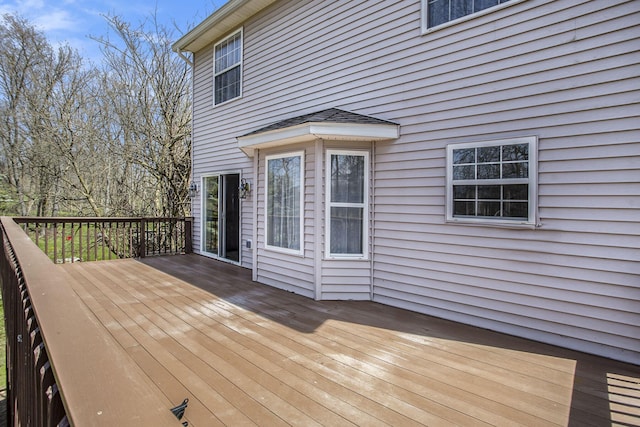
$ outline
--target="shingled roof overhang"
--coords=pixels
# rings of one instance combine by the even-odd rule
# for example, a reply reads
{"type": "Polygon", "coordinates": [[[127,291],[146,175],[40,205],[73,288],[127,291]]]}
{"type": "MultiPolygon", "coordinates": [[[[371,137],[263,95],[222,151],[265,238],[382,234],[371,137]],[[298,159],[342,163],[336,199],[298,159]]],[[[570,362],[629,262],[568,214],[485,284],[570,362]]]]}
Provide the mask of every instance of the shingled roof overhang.
{"type": "Polygon", "coordinates": [[[393,122],[333,108],[305,115],[294,117],[277,122],[241,136],[237,137],[238,145],[247,155],[252,156],[255,149],[262,149],[282,146],[319,139],[330,140],[357,141],[378,141],[395,139],[399,137],[399,125],[393,122]]]}
{"type": "Polygon", "coordinates": [[[276,0],[229,0],[211,15],[178,40],[172,45],[172,49],[176,52],[197,52],[211,43],[215,42],[228,33],[236,29],[251,17],[270,5],[276,0]]]}

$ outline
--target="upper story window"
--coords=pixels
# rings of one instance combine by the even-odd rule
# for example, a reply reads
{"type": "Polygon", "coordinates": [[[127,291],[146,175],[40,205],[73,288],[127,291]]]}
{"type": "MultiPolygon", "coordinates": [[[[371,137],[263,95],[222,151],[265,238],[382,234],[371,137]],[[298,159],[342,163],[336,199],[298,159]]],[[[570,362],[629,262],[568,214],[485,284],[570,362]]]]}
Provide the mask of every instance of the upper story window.
{"type": "Polygon", "coordinates": [[[460,19],[466,16],[474,14],[511,1],[513,0],[423,0],[424,13],[426,14],[424,25],[424,31],[446,23],[460,19]]]}
{"type": "Polygon", "coordinates": [[[214,106],[241,96],[242,66],[242,30],[239,30],[214,46],[214,106]]]}
{"type": "Polygon", "coordinates": [[[534,225],[536,220],[537,198],[537,140],[534,136],[506,140],[490,141],[466,144],[455,144],[447,146],[447,221],[495,224],[523,224],[534,225]]]}
{"type": "Polygon", "coordinates": [[[302,240],[303,228],[303,193],[304,189],[303,178],[303,152],[296,152],[283,155],[266,156],[266,247],[291,253],[302,254],[303,250],[302,240]]]}
{"type": "Polygon", "coordinates": [[[369,153],[362,151],[349,151],[327,150],[327,167],[326,240],[326,252],[328,258],[356,258],[361,259],[367,257],[368,235],[368,197],[369,153]]]}

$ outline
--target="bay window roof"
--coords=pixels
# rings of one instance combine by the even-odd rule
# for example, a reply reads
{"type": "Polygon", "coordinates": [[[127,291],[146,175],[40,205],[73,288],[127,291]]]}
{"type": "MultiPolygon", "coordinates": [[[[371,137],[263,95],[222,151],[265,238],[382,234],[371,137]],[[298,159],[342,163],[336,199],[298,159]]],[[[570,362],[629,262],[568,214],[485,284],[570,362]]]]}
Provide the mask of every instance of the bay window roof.
{"type": "Polygon", "coordinates": [[[354,141],[377,141],[395,139],[399,137],[399,125],[393,122],[335,108],[331,108],[313,113],[290,118],[260,128],[237,138],[239,148],[243,150],[247,155],[253,156],[253,150],[282,146],[302,142],[312,141],[316,139],[354,141]]]}

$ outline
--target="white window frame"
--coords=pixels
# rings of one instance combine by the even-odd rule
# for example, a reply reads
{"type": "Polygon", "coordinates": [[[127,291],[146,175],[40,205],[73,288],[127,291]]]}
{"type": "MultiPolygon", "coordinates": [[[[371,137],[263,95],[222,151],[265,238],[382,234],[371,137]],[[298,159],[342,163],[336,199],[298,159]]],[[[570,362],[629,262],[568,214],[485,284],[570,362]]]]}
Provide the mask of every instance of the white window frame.
{"type": "Polygon", "coordinates": [[[325,252],[325,259],[367,260],[369,255],[369,197],[370,155],[369,151],[359,150],[342,150],[332,149],[326,151],[325,176],[325,252]],[[331,155],[338,155],[359,156],[364,157],[365,166],[364,177],[364,191],[362,203],[353,203],[331,202],[331,155]],[[355,254],[331,253],[331,207],[354,207],[363,209],[362,232],[362,246],[363,250],[361,254],[355,254]]]}
{"type": "Polygon", "coordinates": [[[499,226],[534,227],[537,223],[538,196],[537,185],[538,139],[534,136],[512,138],[447,145],[446,150],[446,221],[453,223],[492,225],[499,226]],[[463,183],[470,185],[491,185],[528,184],[528,216],[527,220],[517,219],[482,217],[462,217],[453,215],[453,185],[463,183]],[[453,180],[453,150],[471,148],[523,144],[529,144],[528,155],[528,178],[499,179],[481,180],[477,179],[471,180],[453,180]]]}
{"type": "Polygon", "coordinates": [[[213,102],[214,107],[233,101],[242,97],[243,93],[243,70],[244,72],[243,60],[244,40],[243,27],[240,28],[214,44],[213,51],[213,102]],[[230,70],[236,66],[240,66],[240,71],[239,83],[240,85],[238,97],[231,98],[216,104],[216,78],[220,75],[230,70]],[[240,34],[240,60],[239,62],[216,73],[216,50],[218,46],[237,35],[240,34]]]}
{"type": "Polygon", "coordinates": [[[469,14],[453,20],[442,23],[433,27],[428,27],[428,4],[429,0],[421,0],[421,26],[422,34],[426,34],[435,31],[473,19],[477,18],[484,15],[495,12],[504,8],[509,7],[527,0],[511,0],[504,3],[489,7],[480,11],[469,14]]]}
{"type": "Polygon", "coordinates": [[[264,212],[265,233],[264,238],[265,248],[273,251],[302,256],[304,253],[304,220],[305,216],[304,205],[305,207],[304,195],[305,181],[304,183],[305,169],[305,155],[304,151],[289,152],[265,156],[264,189],[265,193],[264,212]],[[299,209],[300,213],[299,230],[300,249],[292,249],[269,245],[268,240],[269,233],[268,208],[269,203],[268,199],[269,189],[268,175],[269,171],[269,161],[277,159],[287,158],[290,157],[300,157],[300,192],[299,196],[300,204],[299,209]]]}

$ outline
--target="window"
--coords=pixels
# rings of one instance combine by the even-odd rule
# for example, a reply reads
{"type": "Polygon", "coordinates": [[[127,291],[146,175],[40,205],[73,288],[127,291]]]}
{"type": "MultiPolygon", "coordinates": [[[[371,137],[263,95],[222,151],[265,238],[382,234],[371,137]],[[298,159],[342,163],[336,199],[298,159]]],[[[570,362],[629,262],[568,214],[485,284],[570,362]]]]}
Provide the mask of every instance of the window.
{"type": "Polygon", "coordinates": [[[242,29],[235,33],[224,40],[215,45],[214,50],[214,106],[241,96],[242,62],[242,29]]]}
{"type": "Polygon", "coordinates": [[[537,140],[534,136],[507,140],[491,141],[467,144],[456,144],[447,146],[447,221],[513,224],[535,224],[537,191],[537,140]]]}
{"type": "Polygon", "coordinates": [[[294,253],[302,253],[302,225],[303,177],[303,154],[300,152],[283,155],[266,157],[266,245],[271,248],[294,253]]]}
{"type": "Polygon", "coordinates": [[[327,196],[326,251],[329,257],[363,258],[367,257],[368,235],[367,229],[368,219],[368,152],[327,150],[327,196]]]}
{"type": "Polygon", "coordinates": [[[424,10],[426,7],[426,14],[423,27],[427,30],[440,25],[486,10],[498,5],[507,3],[512,0],[423,0],[423,14],[425,14],[424,10]]]}

